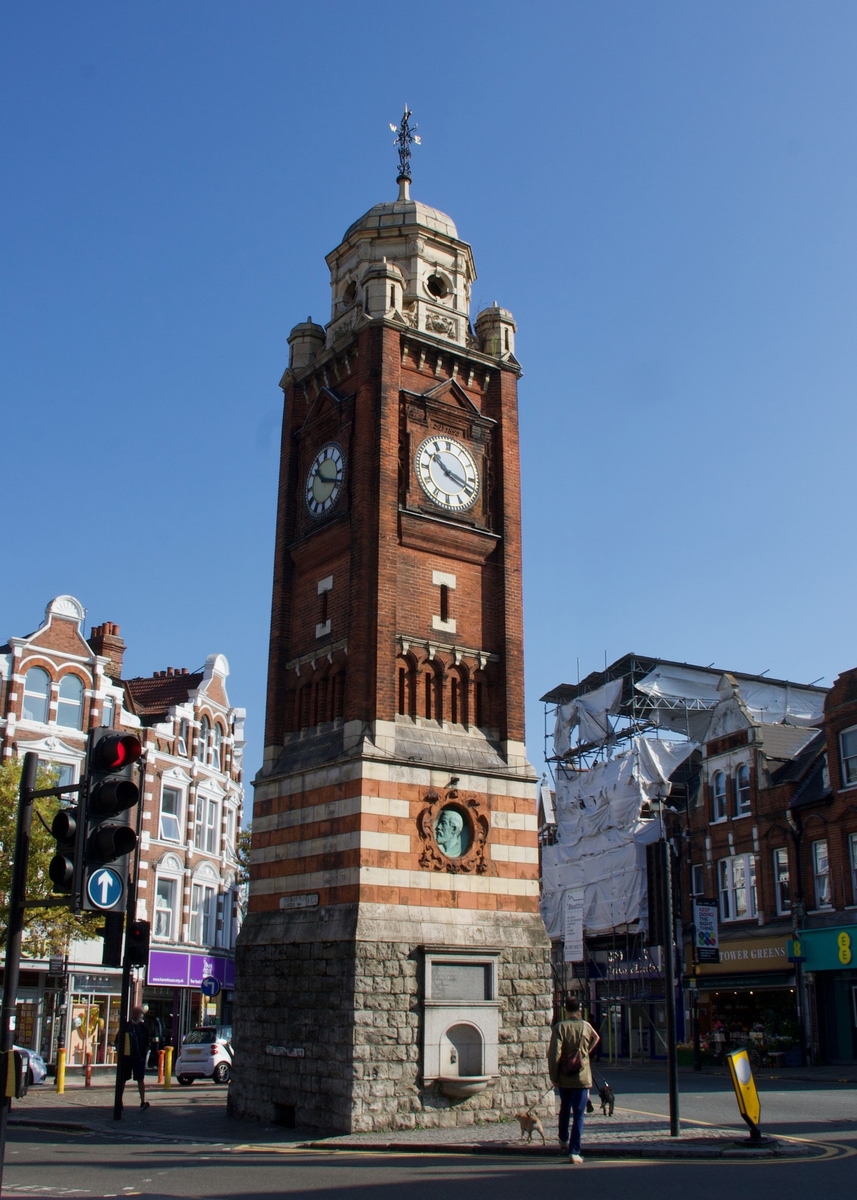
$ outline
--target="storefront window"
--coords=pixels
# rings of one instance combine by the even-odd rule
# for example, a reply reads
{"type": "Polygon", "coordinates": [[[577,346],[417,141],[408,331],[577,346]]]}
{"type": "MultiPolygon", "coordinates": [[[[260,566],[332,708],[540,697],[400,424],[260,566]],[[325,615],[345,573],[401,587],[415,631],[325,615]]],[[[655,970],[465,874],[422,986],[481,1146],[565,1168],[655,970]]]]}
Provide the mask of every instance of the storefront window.
{"type": "Polygon", "coordinates": [[[820,840],[812,843],[812,853],[816,908],[832,908],[828,851],[827,840],[820,840]]]}
{"type": "Polygon", "coordinates": [[[789,874],[788,853],[786,848],[778,848],[773,851],[774,882],[776,896],[777,914],[784,915],[790,913],[791,909],[789,882],[789,874]]]}
{"type": "Polygon", "coordinates": [[[91,1054],[91,1061],[94,1066],[115,1064],[116,1058],[116,1039],[118,1032],[120,997],[82,993],[73,993],[71,997],[69,1029],[67,1035],[67,1061],[70,1066],[86,1066],[86,1056],[91,1054]]]}

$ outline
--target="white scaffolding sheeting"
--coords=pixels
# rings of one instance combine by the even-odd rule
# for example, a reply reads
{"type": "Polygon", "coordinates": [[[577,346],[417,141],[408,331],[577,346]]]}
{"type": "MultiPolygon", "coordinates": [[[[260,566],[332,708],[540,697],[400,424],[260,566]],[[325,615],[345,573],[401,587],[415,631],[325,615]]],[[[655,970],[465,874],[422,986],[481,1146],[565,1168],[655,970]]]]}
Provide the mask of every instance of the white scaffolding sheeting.
{"type": "Polygon", "coordinates": [[[586,693],[565,705],[557,707],[554,733],[554,747],[556,755],[564,755],[569,751],[571,731],[577,726],[579,741],[585,743],[601,742],[609,738],[613,731],[608,717],[618,711],[622,692],[622,678],[608,683],[596,690],[586,693]]]}
{"type": "MultiPolygon", "coordinates": [[[[672,666],[659,666],[635,684],[636,689],[649,698],[658,708],[660,724],[684,732],[686,725],[686,706],[711,710],[732,691],[725,691],[726,677],[717,672],[672,666]],[[674,720],[671,724],[666,712],[675,707],[674,720]]],[[[813,727],[819,725],[822,718],[825,693],[796,686],[792,684],[739,679],[737,683],[741,699],[752,718],[762,724],[786,724],[799,727],[813,727]]]]}
{"type": "Polygon", "coordinates": [[[622,926],[646,927],[646,868],[645,845],[660,838],[660,820],[640,816],[644,803],[667,796],[670,776],[695,748],[695,742],[666,742],[634,736],[627,751],[578,773],[560,769],[556,789],[557,842],[542,850],[542,915],[550,938],[563,937],[564,894],[573,888],[584,891],[584,934],[606,933],[622,926]]]}

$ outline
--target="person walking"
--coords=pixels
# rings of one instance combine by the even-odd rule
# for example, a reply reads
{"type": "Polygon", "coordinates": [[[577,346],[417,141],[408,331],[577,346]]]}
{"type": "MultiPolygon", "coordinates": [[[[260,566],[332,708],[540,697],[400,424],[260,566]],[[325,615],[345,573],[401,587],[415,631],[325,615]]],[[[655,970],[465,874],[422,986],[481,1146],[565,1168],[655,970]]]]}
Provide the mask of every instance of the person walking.
{"type": "Polygon", "coordinates": [[[144,1017],[144,1010],[140,1007],[133,1007],[131,1014],[131,1019],[126,1027],[125,1064],[124,1062],[125,1084],[132,1076],[138,1086],[141,1112],[147,1109],[151,1106],[145,1096],[145,1078],[150,1042],[149,1032],[144,1017]]]}
{"type": "Polygon", "coordinates": [[[550,1078],[560,1095],[559,1136],[561,1151],[569,1154],[569,1163],[580,1164],[584,1161],[581,1155],[581,1141],[587,1102],[592,1081],[590,1055],[600,1041],[600,1037],[594,1028],[582,1018],[580,1002],[574,995],[568,995],[564,1003],[567,1019],[558,1021],[553,1027],[548,1054],[548,1067],[550,1078]]]}

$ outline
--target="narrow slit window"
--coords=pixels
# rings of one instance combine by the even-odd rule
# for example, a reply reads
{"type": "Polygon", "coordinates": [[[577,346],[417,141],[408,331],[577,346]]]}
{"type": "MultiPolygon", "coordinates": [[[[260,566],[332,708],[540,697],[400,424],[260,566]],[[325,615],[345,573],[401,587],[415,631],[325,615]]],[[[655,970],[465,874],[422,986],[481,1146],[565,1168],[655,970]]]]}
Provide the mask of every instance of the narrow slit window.
{"type": "Polygon", "coordinates": [[[440,587],[440,615],[441,621],[448,622],[449,618],[449,586],[443,583],[440,587]]]}

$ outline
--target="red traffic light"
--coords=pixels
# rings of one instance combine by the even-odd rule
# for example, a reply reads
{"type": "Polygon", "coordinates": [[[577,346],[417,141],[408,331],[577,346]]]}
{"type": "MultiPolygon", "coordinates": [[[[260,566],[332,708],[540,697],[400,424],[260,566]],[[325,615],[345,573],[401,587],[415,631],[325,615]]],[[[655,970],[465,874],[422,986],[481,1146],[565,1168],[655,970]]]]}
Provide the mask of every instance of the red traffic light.
{"type": "Polygon", "coordinates": [[[139,739],[132,735],[113,735],[103,738],[96,744],[93,754],[93,766],[95,770],[118,770],[129,766],[141,758],[143,751],[143,746],[139,739]]]}

